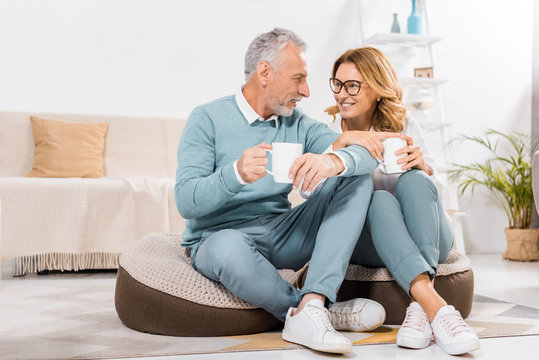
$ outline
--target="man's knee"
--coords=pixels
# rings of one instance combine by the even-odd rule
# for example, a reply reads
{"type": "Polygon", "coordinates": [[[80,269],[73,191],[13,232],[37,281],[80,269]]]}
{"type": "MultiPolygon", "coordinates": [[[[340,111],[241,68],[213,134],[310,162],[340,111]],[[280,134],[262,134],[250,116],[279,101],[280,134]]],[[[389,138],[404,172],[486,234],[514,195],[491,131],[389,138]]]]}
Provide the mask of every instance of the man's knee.
{"type": "Polygon", "coordinates": [[[232,229],[227,229],[219,231],[207,238],[202,246],[204,247],[204,255],[208,257],[208,260],[227,263],[231,261],[234,261],[246,251],[244,249],[250,246],[247,236],[242,232],[232,229]]]}
{"type": "Polygon", "coordinates": [[[366,194],[371,195],[373,190],[373,183],[372,179],[370,175],[361,175],[355,176],[340,178],[336,178],[340,181],[337,191],[348,189],[352,189],[354,193],[356,193],[362,196],[366,194]]]}
{"type": "Polygon", "coordinates": [[[349,187],[352,187],[358,189],[358,191],[362,191],[370,193],[373,189],[373,183],[372,179],[370,175],[358,175],[360,176],[340,177],[336,177],[328,178],[325,184],[319,190],[321,194],[329,194],[337,192],[349,187]]]}
{"type": "Polygon", "coordinates": [[[383,190],[374,191],[369,208],[369,215],[377,215],[386,213],[390,207],[395,207],[400,208],[400,205],[397,199],[390,192],[383,190]]]}
{"type": "Polygon", "coordinates": [[[252,245],[246,235],[239,231],[230,229],[221,230],[207,238],[197,251],[194,261],[195,268],[200,272],[211,279],[219,281],[224,271],[233,273],[235,268],[241,265],[241,259],[249,255],[252,245]]]}
{"type": "Polygon", "coordinates": [[[348,181],[352,182],[372,191],[373,187],[373,181],[371,176],[369,175],[359,175],[357,176],[352,176],[347,178],[343,178],[343,179],[347,179],[348,181]]]}

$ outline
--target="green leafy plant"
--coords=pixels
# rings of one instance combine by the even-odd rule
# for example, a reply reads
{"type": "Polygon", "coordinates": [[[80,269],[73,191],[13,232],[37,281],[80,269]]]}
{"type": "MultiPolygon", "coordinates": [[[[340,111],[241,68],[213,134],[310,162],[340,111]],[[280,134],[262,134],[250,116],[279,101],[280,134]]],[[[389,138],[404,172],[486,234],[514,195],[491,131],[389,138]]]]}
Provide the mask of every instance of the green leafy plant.
{"type": "Polygon", "coordinates": [[[451,141],[471,141],[481,145],[494,156],[482,162],[474,162],[468,165],[452,164],[454,168],[449,171],[449,179],[458,184],[459,189],[462,195],[469,187],[473,193],[476,186],[484,186],[495,194],[503,206],[509,222],[509,228],[528,229],[531,224],[531,219],[534,208],[534,201],[532,183],[532,172],[531,155],[536,146],[531,146],[531,139],[529,135],[521,133],[508,135],[492,129],[488,129],[483,136],[469,136],[463,135],[451,141]],[[497,150],[501,142],[510,145],[510,154],[504,156],[497,150]]]}

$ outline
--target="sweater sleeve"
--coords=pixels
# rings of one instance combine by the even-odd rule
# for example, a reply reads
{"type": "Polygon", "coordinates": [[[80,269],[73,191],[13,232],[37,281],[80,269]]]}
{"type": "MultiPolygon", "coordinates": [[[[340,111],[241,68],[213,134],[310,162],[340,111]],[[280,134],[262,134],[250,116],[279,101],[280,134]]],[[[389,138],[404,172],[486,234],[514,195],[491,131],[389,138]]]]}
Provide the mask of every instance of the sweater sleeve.
{"type": "MultiPolygon", "coordinates": [[[[346,172],[339,176],[353,176],[370,174],[378,165],[376,161],[364,147],[354,145],[334,151],[339,157],[345,161],[346,172]]],[[[306,152],[316,153],[318,154],[322,153],[340,137],[325,124],[304,116],[301,120],[305,128],[306,140],[306,152]]]]}
{"type": "Polygon", "coordinates": [[[345,148],[340,149],[335,151],[335,153],[339,153],[345,159],[347,166],[346,173],[340,175],[342,176],[348,176],[367,175],[371,173],[378,165],[377,161],[372,157],[368,150],[361,146],[356,145],[352,145],[345,148]]]}
{"type": "Polygon", "coordinates": [[[240,184],[235,174],[233,163],[228,164],[216,169],[215,131],[212,121],[203,108],[197,107],[190,115],[184,128],[178,148],[175,190],[175,200],[176,206],[181,216],[187,219],[203,216],[219,209],[240,191],[244,185],[240,184]]]}

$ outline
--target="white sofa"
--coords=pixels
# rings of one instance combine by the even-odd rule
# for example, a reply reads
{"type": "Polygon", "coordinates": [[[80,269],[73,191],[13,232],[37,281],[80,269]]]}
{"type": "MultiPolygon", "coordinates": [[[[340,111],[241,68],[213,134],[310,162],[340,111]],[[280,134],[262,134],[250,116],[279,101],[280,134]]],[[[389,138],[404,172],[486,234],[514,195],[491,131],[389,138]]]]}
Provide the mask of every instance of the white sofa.
{"type": "Polygon", "coordinates": [[[86,115],[0,112],[0,257],[2,264],[2,274],[21,274],[46,270],[71,270],[117,268],[119,256],[125,248],[144,235],[155,232],[168,233],[179,233],[183,231],[184,224],[175,207],[173,190],[176,164],[176,151],[185,120],[175,119],[86,115]],[[32,167],[34,147],[29,115],[50,119],[92,122],[105,122],[109,123],[104,154],[105,177],[96,179],[70,178],[31,178],[25,177],[32,167]]]}

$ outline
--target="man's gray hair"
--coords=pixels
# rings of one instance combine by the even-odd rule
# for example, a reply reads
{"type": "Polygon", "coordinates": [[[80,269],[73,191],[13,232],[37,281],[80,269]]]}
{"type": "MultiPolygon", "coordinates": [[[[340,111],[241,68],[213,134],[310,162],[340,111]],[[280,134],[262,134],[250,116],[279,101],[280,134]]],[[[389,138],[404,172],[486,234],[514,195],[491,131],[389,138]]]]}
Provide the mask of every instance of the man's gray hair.
{"type": "Polygon", "coordinates": [[[293,44],[303,51],[305,51],[307,47],[306,43],[296,34],[290,30],[279,28],[275,28],[271,31],[257,36],[250,44],[245,56],[245,69],[244,69],[246,81],[250,79],[256,71],[257,63],[266,62],[275,70],[278,64],[279,56],[278,56],[285,46],[289,43],[293,44]]]}

